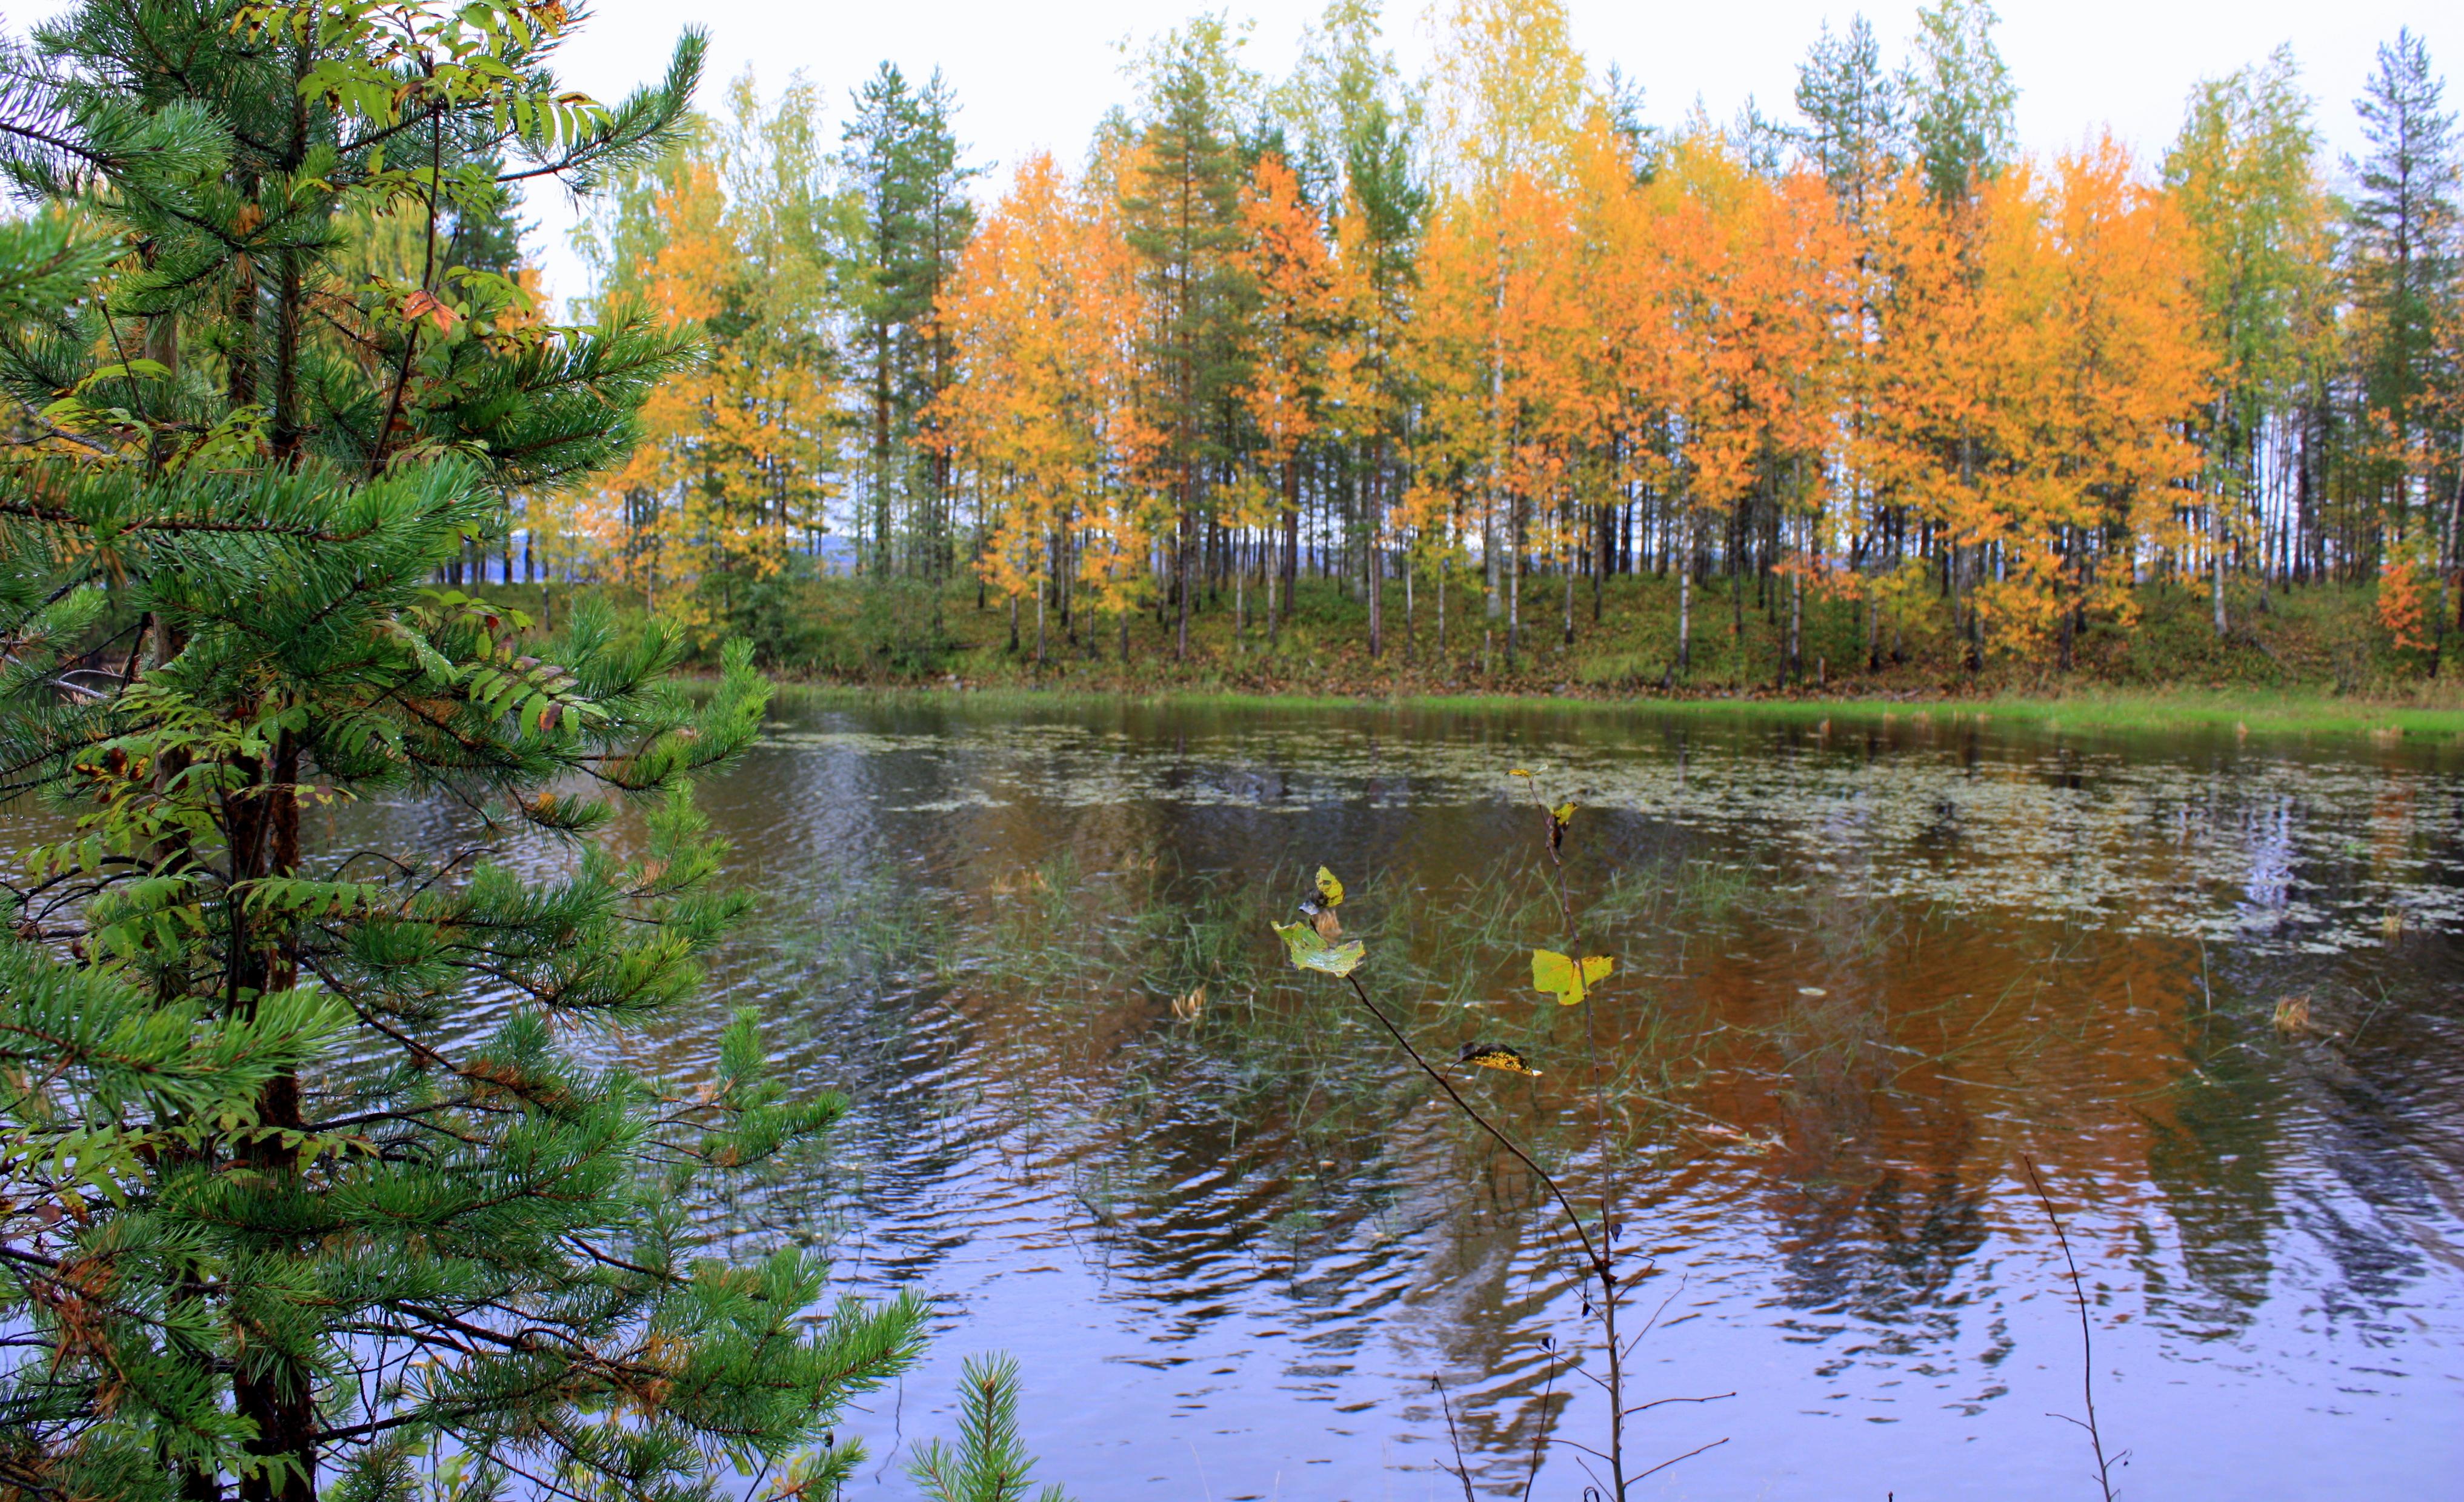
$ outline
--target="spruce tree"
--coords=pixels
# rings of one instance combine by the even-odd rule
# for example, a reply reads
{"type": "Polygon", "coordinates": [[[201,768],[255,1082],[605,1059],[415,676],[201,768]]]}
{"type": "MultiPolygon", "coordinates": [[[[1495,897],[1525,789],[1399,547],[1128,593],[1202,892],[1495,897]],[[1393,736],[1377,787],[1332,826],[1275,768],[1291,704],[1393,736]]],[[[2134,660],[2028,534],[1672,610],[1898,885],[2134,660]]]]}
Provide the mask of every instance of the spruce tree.
{"type": "Polygon", "coordinates": [[[454,227],[503,216],[511,183],[552,177],[580,188],[665,148],[685,113],[703,48],[689,33],[663,82],[609,108],[560,89],[547,66],[572,17],[557,4],[254,6],[98,0],[66,12],[0,62],[0,161],[50,211],[0,232],[0,382],[18,411],[0,500],[0,781],[21,830],[48,818],[52,839],[11,861],[0,977],[0,1314],[13,1333],[0,1374],[0,1496],[33,1498],[704,1497],[734,1466],[826,1496],[854,1456],[823,1447],[839,1403],[901,1369],[920,1331],[915,1305],[824,1307],[824,1267],[795,1248],[733,1262],[691,1213],[700,1192],[808,1149],[842,1107],[769,1081],[751,1017],[727,1026],[703,1080],[660,1080],[626,1067],[627,1036],[684,1006],[740,903],[712,887],[721,850],[693,810],[689,786],[757,734],[767,692],[737,648],[713,692],[690,697],[666,680],[678,640],[578,609],[549,637],[511,611],[429,585],[468,541],[500,534],[510,490],[557,484],[627,449],[633,406],[692,349],[616,311],[590,327],[550,326],[502,270],[453,260],[454,227]],[[415,225],[423,254],[398,276],[354,240],[382,219],[415,225]],[[351,811],[375,797],[418,799],[423,837],[351,811]]]}

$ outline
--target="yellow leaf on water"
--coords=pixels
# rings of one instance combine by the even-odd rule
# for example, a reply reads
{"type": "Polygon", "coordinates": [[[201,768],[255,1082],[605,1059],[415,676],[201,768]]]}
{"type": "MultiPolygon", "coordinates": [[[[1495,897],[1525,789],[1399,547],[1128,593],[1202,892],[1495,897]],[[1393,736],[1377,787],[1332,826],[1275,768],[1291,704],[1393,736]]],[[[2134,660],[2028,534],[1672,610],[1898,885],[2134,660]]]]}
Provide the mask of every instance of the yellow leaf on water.
{"type": "Polygon", "coordinates": [[[1592,988],[1614,972],[1614,958],[1606,956],[1584,957],[1579,963],[1565,954],[1537,948],[1532,955],[1533,987],[1556,997],[1561,1005],[1574,1005],[1583,1003],[1592,988]]]}

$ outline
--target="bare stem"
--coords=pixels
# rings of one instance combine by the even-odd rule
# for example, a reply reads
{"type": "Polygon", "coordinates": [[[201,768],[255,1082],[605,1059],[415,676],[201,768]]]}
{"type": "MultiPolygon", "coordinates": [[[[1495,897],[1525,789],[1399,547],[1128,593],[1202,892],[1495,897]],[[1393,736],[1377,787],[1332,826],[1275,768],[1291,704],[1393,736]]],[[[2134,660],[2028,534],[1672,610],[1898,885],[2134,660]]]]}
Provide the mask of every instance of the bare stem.
{"type": "Polygon", "coordinates": [[[1584,1227],[1579,1214],[1561,1185],[1516,1142],[1463,1098],[1441,1071],[1436,1069],[1388,1016],[1371,999],[1356,975],[1344,976],[1364,1007],[1375,1018],[1419,1068],[1440,1087],[1456,1107],[1522,1162],[1547,1188],[1565,1213],[1570,1226],[1581,1244],[1586,1261],[1596,1275],[1608,1280],[1614,1277],[1603,1254],[1584,1227]]]}
{"type": "MultiPolygon", "coordinates": [[[[1602,1320],[1608,1366],[1607,1389],[1611,1409],[1609,1467],[1613,1496],[1622,1502],[1629,1486],[1624,1474],[1624,1354],[1617,1331],[1619,1291],[1613,1270],[1618,1181],[1609,1144],[1605,1081],[1597,1045],[1595,997],[1586,986],[1582,1003],[1585,1057],[1593,1100],[1595,1153],[1598,1160],[1601,1253],[1595,1270],[1601,1284],[1602,1320]]],[[[1561,914],[1561,939],[1581,976],[1580,945],[1571,897],[1571,884],[1561,850],[1565,827],[1532,778],[1524,782],[1542,822],[1550,883],[1561,914]]]]}
{"type": "Polygon", "coordinates": [[[1553,1380],[1556,1363],[1556,1355],[1552,1338],[1543,1335],[1543,1348],[1549,1353],[1549,1361],[1544,1382],[1544,1394],[1534,1429],[1534,1439],[1523,1494],[1523,1502],[1529,1502],[1544,1451],[1550,1421],[1550,1403],[1553,1393],[1553,1380]]]}
{"type": "Polygon", "coordinates": [[[1441,1398],[1441,1407],[1445,1417],[1455,1460],[1453,1472],[1463,1487],[1465,1502],[1476,1502],[1455,1420],[1441,1379],[1434,1375],[1430,1378],[1433,1387],[1441,1398]]]}
{"type": "Polygon", "coordinates": [[[2110,1478],[2111,1462],[2106,1458],[2097,1420],[2093,1391],[2094,1360],[2091,1323],[2083,1285],[2060,1219],[2049,1198],[2033,1160],[2022,1154],[2022,1161],[2038,1200],[2055,1232],[2065,1262],[2079,1308],[2082,1343],[2082,1382],[2085,1422],[2079,1425],[2087,1430],[2098,1466],[2098,1477],[2104,1502],[2111,1502],[2114,1495],[2110,1478]]]}

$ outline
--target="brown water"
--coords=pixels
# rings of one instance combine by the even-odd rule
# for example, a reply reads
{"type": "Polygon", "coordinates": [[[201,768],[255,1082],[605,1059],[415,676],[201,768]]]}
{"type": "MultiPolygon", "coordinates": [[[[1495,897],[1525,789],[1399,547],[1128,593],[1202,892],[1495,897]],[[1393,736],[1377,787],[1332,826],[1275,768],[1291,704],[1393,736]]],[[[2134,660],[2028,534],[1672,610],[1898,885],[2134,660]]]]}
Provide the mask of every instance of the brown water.
{"type": "Polygon", "coordinates": [[[764,909],[719,976],[727,1000],[758,999],[795,1077],[853,1097],[827,1176],[737,1207],[746,1232],[826,1237],[848,1288],[926,1292],[944,1312],[930,1361],[859,1422],[882,1495],[908,1496],[902,1443],[946,1431],[957,1360],[1001,1348],[1024,1364],[1026,1442],[1081,1501],[1457,1497],[1442,1385],[1477,1494],[1535,1497],[1579,1499],[1604,1404],[1563,1358],[1595,1345],[1564,1239],[1526,1176],[1454,1117],[1332,983],[1290,970],[1269,932],[1321,860],[1348,880],[1369,984],[1435,1053],[1472,1039],[1516,1043],[1547,1071],[1536,1083],[1484,1071],[1463,1086],[1580,1185],[1597,1183],[1579,1028],[1529,987],[1529,947],[1556,941],[1534,814],[1514,803],[1513,766],[1582,805],[1569,848],[1586,945],[1621,958],[1600,1005],[1630,1248],[1649,1259],[1638,1398],[1735,1394],[1643,1414],[1631,1441],[1650,1462],[1727,1440],[1637,1487],[1636,1497],[2087,1497],[2096,1494],[2081,1412],[2079,1313],[2021,1160],[2032,1157],[2067,1221],[2091,1300],[2097,1408],[2128,1496],[2410,1498],[2455,1494],[2464,1431],[2464,750],[2351,740],[2068,735],[1941,718],[1809,720],[1596,713],[1084,707],[1018,714],[950,704],[822,710],[782,719],[754,758],[704,795],[764,909]],[[2285,998],[2307,998],[2307,1029],[2272,1026],[2285,998]],[[1209,1001],[1191,1023],[1170,1002],[1203,981],[1209,1001]]]}

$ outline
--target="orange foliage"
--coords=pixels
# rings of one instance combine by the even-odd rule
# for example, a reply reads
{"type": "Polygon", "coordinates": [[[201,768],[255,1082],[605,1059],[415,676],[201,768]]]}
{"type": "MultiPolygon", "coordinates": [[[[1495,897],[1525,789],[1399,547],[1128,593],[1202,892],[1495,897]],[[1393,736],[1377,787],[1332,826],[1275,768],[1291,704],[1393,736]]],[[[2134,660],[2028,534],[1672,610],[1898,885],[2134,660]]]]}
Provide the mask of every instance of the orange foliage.
{"type": "Polygon", "coordinates": [[[1128,611],[1149,586],[1149,559],[1158,519],[1156,496],[1148,473],[1160,440],[1137,405],[1139,301],[1135,261],[1111,202],[1067,182],[1047,154],[1023,163],[1009,191],[985,218],[940,305],[939,317],[959,353],[958,368],[936,411],[937,427],[980,508],[985,539],[977,565],[985,582],[1013,600],[1035,594],[1058,578],[1085,584],[1104,610],[1128,611]]]}

